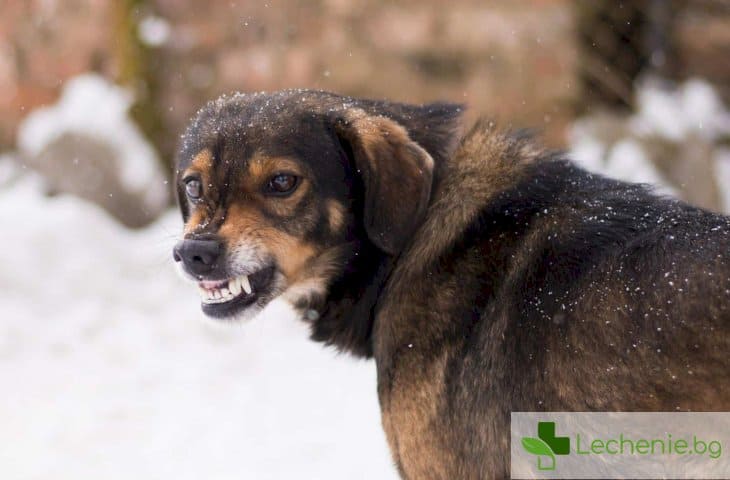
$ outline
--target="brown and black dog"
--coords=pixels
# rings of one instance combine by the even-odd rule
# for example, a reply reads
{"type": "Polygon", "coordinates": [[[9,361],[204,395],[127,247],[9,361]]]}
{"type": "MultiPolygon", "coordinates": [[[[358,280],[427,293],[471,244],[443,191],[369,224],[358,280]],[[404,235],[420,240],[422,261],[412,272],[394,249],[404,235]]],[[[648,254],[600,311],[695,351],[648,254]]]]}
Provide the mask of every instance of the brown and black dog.
{"type": "Polygon", "coordinates": [[[376,361],[382,421],[395,462],[403,478],[485,478],[509,475],[509,424],[511,411],[730,411],[730,218],[653,195],[645,186],[623,183],[586,172],[555,153],[546,152],[524,135],[503,133],[481,121],[464,136],[460,131],[461,106],[441,103],[420,106],[349,98],[318,91],[286,91],[272,94],[240,94],[212,101],[199,112],[183,137],[175,182],[186,227],[173,255],[201,290],[204,313],[221,318],[251,317],[277,296],[292,304],[312,326],[313,338],[376,361]]]}

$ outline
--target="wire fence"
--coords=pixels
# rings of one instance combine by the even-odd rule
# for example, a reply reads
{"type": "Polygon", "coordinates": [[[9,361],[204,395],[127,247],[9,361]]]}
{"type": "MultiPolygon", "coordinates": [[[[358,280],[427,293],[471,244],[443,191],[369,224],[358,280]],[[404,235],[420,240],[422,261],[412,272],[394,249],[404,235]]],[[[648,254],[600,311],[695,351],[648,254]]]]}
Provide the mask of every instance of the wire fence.
{"type": "Polygon", "coordinates": [[[575,5],[580,56],[579,74],[584,93],[584,104],[623,108],[631,106],[633,102],[632,95],[634,83],[641,74],[650,71],[669,77],[675,76],[677,67],[673,32],[676,18],[682,9],[682,2],[675,0],[639,0],[620,2],[610,0],[590,1],[577,0],[575,5]]]}
{"type": "Polygon", "coordinates": [[[670,80],[682,80],[693,75],[704,78],[716,86],[726,101],[730,103],[730,62],[718,60],[730,56],[730,0],[574,0],[578,46],[580,57],[578,72],[583,91],[582,106],[588,108],[597,105],[621,109],[631,107],[633,102],[632,94],[636,80],[644,74],[654,74],[670,80]]]}

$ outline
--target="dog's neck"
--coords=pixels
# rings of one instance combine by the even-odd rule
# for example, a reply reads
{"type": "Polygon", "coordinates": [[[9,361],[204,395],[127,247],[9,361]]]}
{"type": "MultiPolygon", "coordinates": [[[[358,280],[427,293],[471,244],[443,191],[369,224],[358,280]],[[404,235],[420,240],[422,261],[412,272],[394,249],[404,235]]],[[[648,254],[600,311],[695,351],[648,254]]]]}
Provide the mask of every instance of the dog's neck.
{"type": "Polygon", "coordinates": [[[346,245],[344,254],[347,259],[341,276],[329,286],[327,298],[317,317],[312,323],[312,340],[321,341],[358,356],[372,357],[372,332],[380,294],[395,264],[395,259],[385,254],[368,242],[357,242],[346,245]]]}

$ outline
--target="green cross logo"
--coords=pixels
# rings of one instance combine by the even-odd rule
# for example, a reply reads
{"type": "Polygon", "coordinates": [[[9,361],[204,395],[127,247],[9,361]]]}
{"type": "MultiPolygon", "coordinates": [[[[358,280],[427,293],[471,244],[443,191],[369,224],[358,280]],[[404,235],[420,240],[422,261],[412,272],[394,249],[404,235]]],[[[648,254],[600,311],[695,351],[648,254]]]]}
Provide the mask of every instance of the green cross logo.
{"type": "Polygon", "coordinates": [[[521,441],[523,447],[527,452],[538,456],[537,463],[538,470],[554,470],[556,466],[556,462],[555,455],[568,455],[570,452],[570,442],[569,437],[555,437],[555,422],[538,422],[538,437],[523,437],[521,441]],[[543,465],[541,459],[546,456],[552,460],[548,465],[543,465]]]}

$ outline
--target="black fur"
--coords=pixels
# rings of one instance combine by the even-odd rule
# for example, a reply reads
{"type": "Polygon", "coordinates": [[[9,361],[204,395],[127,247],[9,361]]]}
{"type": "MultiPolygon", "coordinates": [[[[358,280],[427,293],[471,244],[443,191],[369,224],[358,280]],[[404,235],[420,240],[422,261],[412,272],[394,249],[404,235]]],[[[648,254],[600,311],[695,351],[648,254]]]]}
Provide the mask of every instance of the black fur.
{"type": "MultiPolygon", "coordinates": [[[[448,103],[419,106],[347,98],[323,92],[289,92],[222,99],[199,114],[182,148],[181,165],[214,138],[226,138],[224,149],[244,158],[257,148],[296,158],[311,170],[326,198],[335,198],[349,209],[345,240],[339,240],[338,267],[325,296],[301,299],[300,310],[316,309],[320,316],[312,320],[312,337],[358,355],[376,358],[383,424],[398,470],[404,478],[505,478],[509,471],[509,413],[515,411],[665,411],[730,410],[730,218],[653,194],[647,186],[624,183],[584,171],[559,154],[543,150],[525,134],[504,134],[482,121],[462,138],[457,124],[462,108],[448,103]],[[428,206],[415,220],[412,234],[398,229],[397,252],[374,240],[364,221],[368,193],[351,144],[338,133],[338,126],[364,111],[376,125],[384,116],[407,130],[407,138],[426,150],[434,161],[428,206]]],[[[384,216],[414,200],[397,194],[397,183],[382,194],[377,207],[384,216]]],[[[306,238],[323,244],[334,241],[322,223],[306,238]]],[[[394,141],[357,130],[367,141],[394,141]]],[[[403,182],[425,181],[420,176],[403,173],[403,182]]]]}

